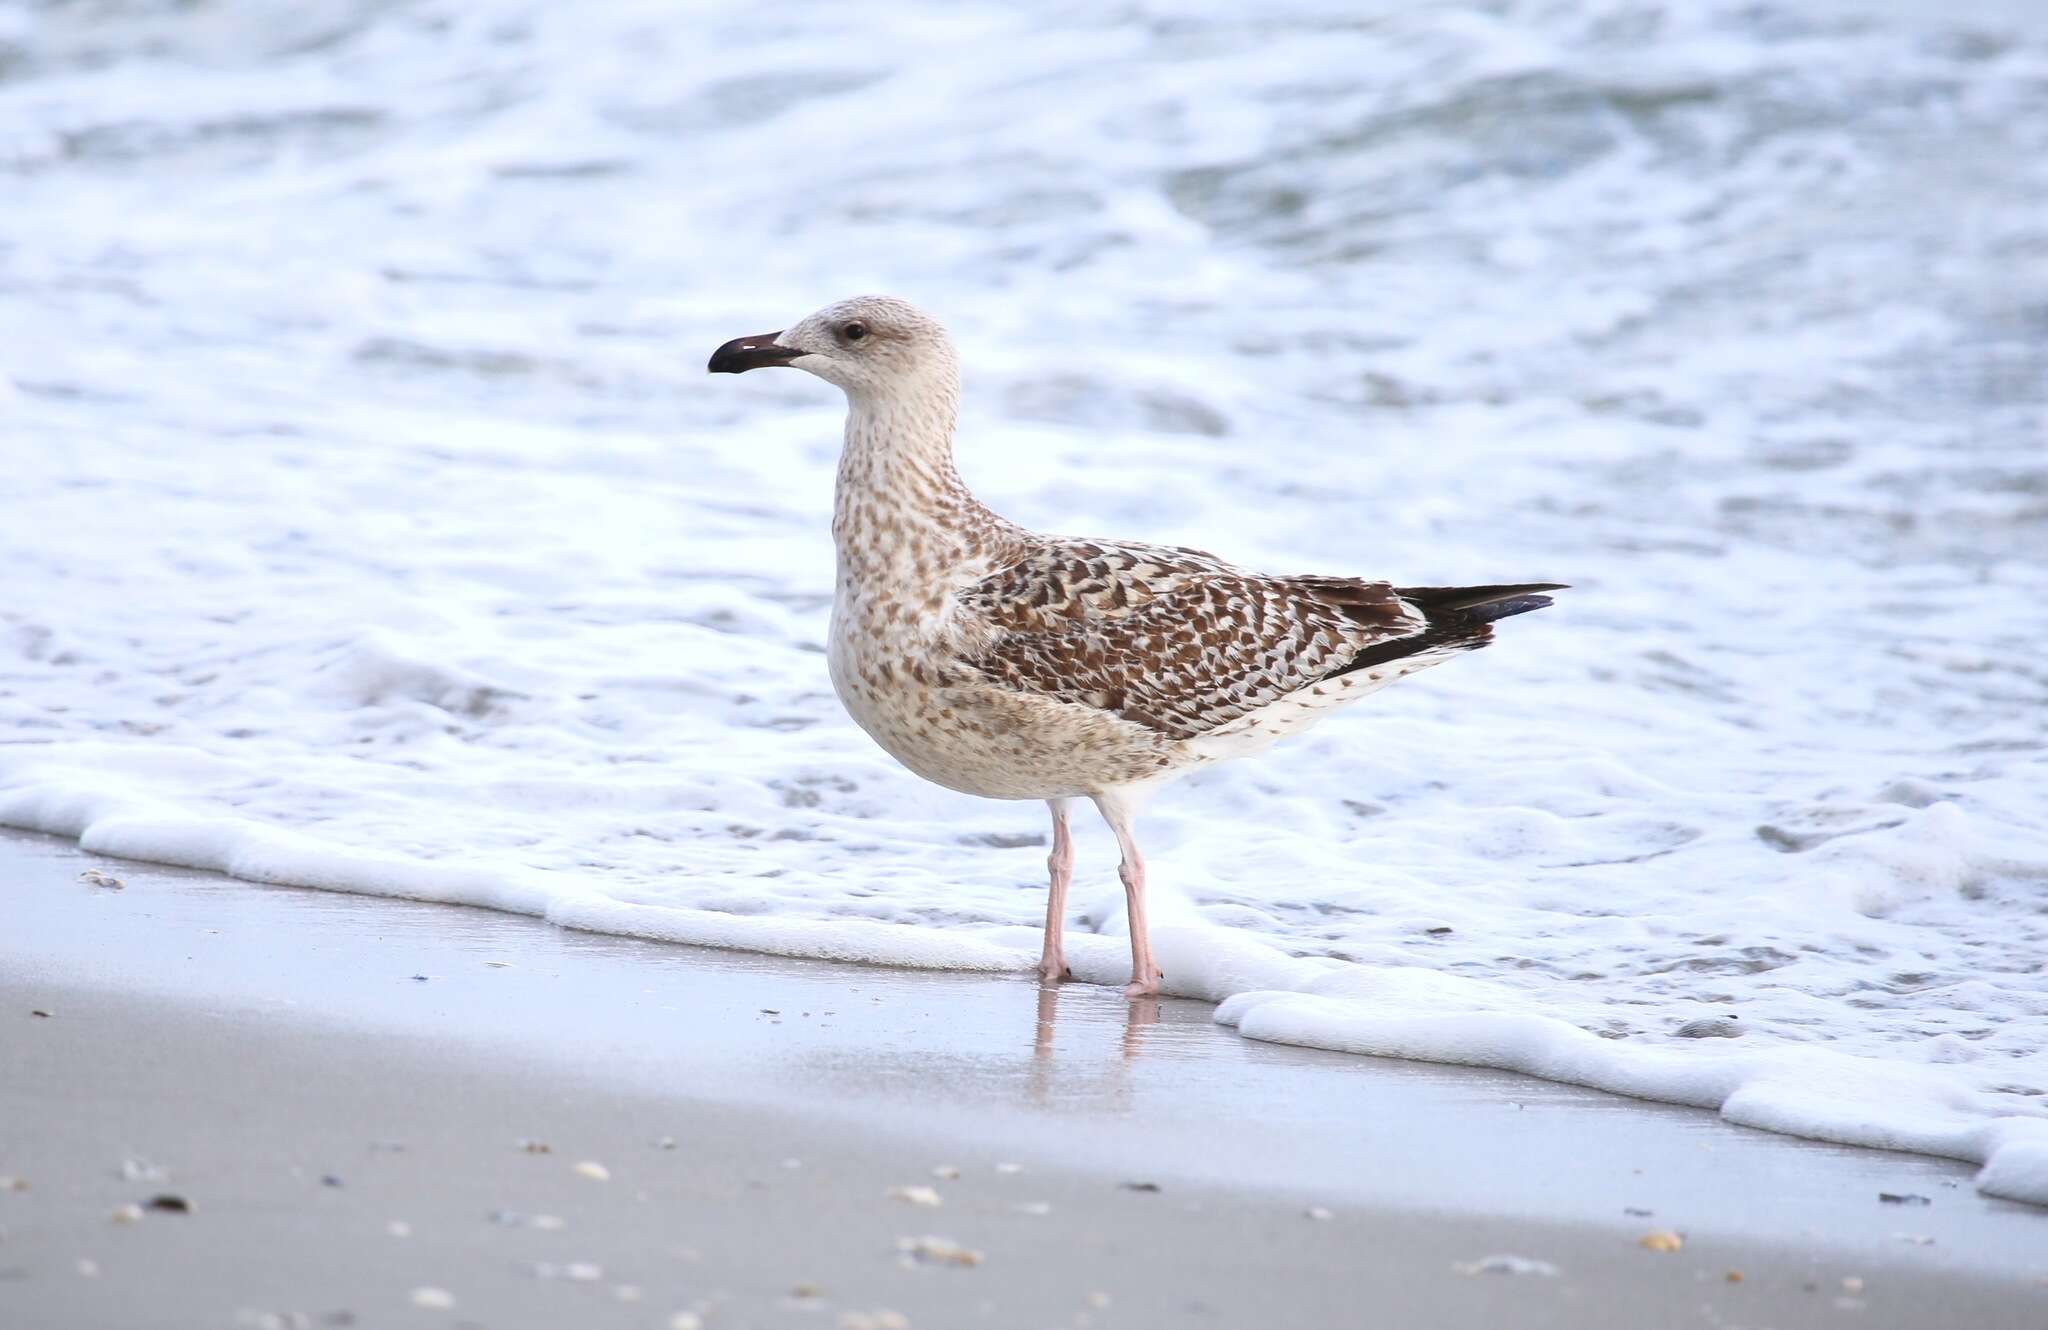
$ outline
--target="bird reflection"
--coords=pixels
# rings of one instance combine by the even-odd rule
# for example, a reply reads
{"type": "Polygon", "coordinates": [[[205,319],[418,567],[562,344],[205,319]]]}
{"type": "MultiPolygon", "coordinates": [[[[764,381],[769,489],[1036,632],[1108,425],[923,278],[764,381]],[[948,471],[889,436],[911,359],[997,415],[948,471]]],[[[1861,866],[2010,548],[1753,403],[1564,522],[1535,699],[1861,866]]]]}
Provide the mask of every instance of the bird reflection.
{"type": "Polygon", "coordinates": [[[1058,983],[1042,980],[1038,988],[1034,1045],[1034,1058],[1041,1068],[1049,1061],[1053,1052],[1060,988],[1058,983]]]}
{"type": "Polygon", "coordinates": [[[1136,1057],[1146,1037],[1146,1032],[1158,1023],[1160,1015],[1160,1005],[1157,997],[1148,995],[1127,1000],[1122,1046],[1124,1058],[1128,1061],[1136,1057]]]}
{"type": "MultiPolygon", "coordinates": [[[[1041,982],[1038,988],[1033,1045],[1032,1097],[1041,1102],[1048,1098],[1055,1082],[1055,1041],[1063,989],[1059,983],[1041,982]]],[[[1152,1028],[1160,1022],[1160,1004],[1158,998],[1147,996],[1125,1000],[1118,1056],[1111,1079],[1117,1099],[1125,1098],[1128,1088],[1125,1073],[1142,1051],[1152,1028]]],[[[1083,1062],[1094,1062],[1089,1054],[1099,1051],[1099,1045],[1073,1050],[1083,1062]]],[[[1078,1068],[1070,1065],[1065,1080],[1071,1088],[1078,1068]]],[[[1074,999],[1092,1004],[1095,995],[1091,993],[1074,999]]],[[[1083,1017],[1084,1031],[1096,1023],[1083,1017]]]]}

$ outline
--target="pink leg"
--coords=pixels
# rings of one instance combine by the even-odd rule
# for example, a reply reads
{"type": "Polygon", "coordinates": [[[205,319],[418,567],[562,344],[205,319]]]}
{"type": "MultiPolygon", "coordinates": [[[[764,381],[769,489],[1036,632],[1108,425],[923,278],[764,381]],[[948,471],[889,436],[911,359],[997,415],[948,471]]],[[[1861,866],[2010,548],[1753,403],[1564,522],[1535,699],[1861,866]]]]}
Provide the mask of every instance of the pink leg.
{"type": "Polygon", "coordinates": [[[1048,859],[1050,886],[1042,955],[1037,971],[1042,981],[1056,983],[1071,977],[1063,957],[1062,934],[1067,893],[1071,878],[1073,855],[1068,824],[1066,799],[1047,800],[1053,819],[1052,849],[1048,859]]]}
{"type": "Polygon", "coordinates": [[[1117,839],[1121,853],[1119,876],[1125,888],[1133,961],[1131,982],[1122,990],[1127,999],[1157,994],[1162,974],[1153,960],[1144,903],[1145,875],[1143,861],[1130,829],[1132,809],[1122,801],[1097,796],[1095,801],[1117,839]]]}

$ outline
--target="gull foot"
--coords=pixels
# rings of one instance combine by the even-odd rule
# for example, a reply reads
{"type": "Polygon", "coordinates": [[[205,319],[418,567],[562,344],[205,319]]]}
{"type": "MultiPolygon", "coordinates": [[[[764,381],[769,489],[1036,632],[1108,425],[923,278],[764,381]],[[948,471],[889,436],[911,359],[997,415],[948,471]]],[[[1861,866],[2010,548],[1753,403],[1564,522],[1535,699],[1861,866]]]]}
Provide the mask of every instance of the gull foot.
{"type": "Polygon", "coordinates": [[[1072,979],[1071,970],[1062,959],[1054,958],[1041,959],[1037,969],[1037,973],[1041,981],[1047,983],[1060,983],[1072,979]]]}
{"type": "Polygon", "coordinates": [[[1159,982],[1162,976],[1156,972],[1148,979],[1141,980],[1135,978],[1123,988],[1122,993],[1128,999],[1158,995],[1159,989],[1159,982]]]}

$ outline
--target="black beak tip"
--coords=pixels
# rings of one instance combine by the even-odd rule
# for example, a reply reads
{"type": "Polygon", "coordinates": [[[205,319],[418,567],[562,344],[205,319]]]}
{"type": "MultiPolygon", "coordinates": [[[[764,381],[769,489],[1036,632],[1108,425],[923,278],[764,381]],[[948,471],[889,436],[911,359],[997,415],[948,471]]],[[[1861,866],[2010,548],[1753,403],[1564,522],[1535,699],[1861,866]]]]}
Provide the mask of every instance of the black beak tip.
{"type": "Polygon", "coordinates": [[[765,334],[736,338],[720,346],[709,359],[706,370],[710,373],[742,373],[755,368],[786,365],[805,352],[775,344],[779,331],[765,334]]]}

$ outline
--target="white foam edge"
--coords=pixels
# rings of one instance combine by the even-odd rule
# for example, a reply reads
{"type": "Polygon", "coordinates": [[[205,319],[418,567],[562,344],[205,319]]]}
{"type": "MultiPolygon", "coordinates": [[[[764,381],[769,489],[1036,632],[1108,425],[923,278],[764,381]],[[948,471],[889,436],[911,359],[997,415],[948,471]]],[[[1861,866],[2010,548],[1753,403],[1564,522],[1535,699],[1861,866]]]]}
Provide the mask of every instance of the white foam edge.
{"type": "MultiPolygon", "coordinates": [[[[1976,1164],[1980,1192],[2048,1206],[2048,1116],[1998,1115],[1990,1097],[1959,1084],[1946,1068],[1843,1055],[1817,1045],[1673,1048],[1604,1039],[1555,1018],[1515,1011],[1397,1014],[1364,1000],[1307,992],[1321,982],[1356,988],[1352,967],[1289,955],[1241,933],[1200,923],[1176,912],[1175,923],[1153,929],[1165,993],[1219,1002],[1214,1019],[1252,1039],[1348,1053],[1493,1068],[1642,1099],[1712,1109],[1731,1122],[1794,1137],[1952,1158],[1976,1164]]],[[[751,916],[618,901],[559,873],[524,868],[455,865],[351,849],[245,819],[195,815],[158,802],[59,780],[0,790],[0,825],[74,839],[84,850],[120,858],[211,871],[247,881],[470,906],[540,918],[563,927],[729,950],[918,968],[997,972],[1027,970],[1036,963],[1035,930],[1005,926],[974,933],[861,919],[808,920],[751,916]]],[[[1113,986],[1127,981],[1130,965],[1122,938],[1070,936],[1067,959],[1076,979],[1113,986]]]]}
{"type": "Polygon", "coordinates": [[[997,930],[986,936],[863,919],[810,920],[738,914],[618,901],[562,873],[515,867],[450,864],[342,847],[306,835],[232,817],[198,816],[160,803],[55,782],[0,791],[0,825],[75,839],[86,851],[132,860],[210,871],[250,882],[469,906],[535,917],[568,928],[730,950],[916,968],[976,971],[1015,971],[1035,965],[1037,952],[990,939],[1023,930],[997,930]]]}
{"type": "Polygon", "coordinates": [[[2048,1118],[2012,1114],[1990,1096],[1959,1083],[1950,1068],[1841,1054],[1818,1044],[1777,1044],[1746,1048],[1718,1041],[1680,1048],[1606,1039],[1549,1016],[1507,1011],[1407,1015],[1378,1010],[1360,1001],[1292,991],[1243,991],[1222,1001],[1214,1018],[1257,1040],[1364,1055],[1492,1068],[1652,1101],[1710,1109],[1732,1123],[1805,1139],[1957,1159],[1980,1166],[1975,1185],[1986,1194],[2048,1206],[2048,1118]]]}

